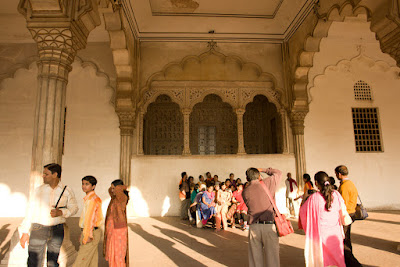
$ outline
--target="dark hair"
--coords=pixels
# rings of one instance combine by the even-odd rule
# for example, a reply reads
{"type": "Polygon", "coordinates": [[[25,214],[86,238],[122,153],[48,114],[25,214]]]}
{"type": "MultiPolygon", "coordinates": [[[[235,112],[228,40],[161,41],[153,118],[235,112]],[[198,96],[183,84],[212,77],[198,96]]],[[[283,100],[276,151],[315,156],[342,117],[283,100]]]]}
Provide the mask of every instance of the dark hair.
{"type": "MultiPolygon", "coordinates": [[[[253,168],[248,168],[246,171],[246,177],[247,181],[250,181],[259,179],[260,173],[258,170],[259,169],[253,168]]],[[[240,179],[239,177],[238,179],[240,179]]],[[[237,183],[237,180],[236,181],[237,183]]]]}
{"type": "Polygon", "coordinates": [[[218,175],[215,175],[213,176],[218,178],[218,175]]]}
{"type": "Polygon", "coordinates": [[[245,188],[250,185],[250,182],[248,181],[246,182],[245,182],[243,187],[245,188]]]}
{"type": "MultiPolygon", "coordinates": [[[[116,179],[118,180],[114,180],[111,184],[115,186],[122,185],[124,185],[123,181],[120,179],[116,179]]],[[[127,203],[129,200],[129,191],[125,190],[124,191],[124,192],[127,197],[127,203]]]]}
{"type": "Polygon", "coordinates": [[[203,175],[199,175],[199,181],[201,177],[205,178],[204,177],[203,175]]]}
{"type": "Polygon", "coordinates": [[[230,173],[229,176],[234,175],[234,173],[230,173]]]}
{"type": "Polygon", "coordinates": [[[238,183],[239,183],[238,181],[239,179],[241,184],[242,179],[241,181],[241,178],[238,178],[235,180],[237,184],[238,183]]]}
{"type": "Polygon", "coordinates": [[[347,176],[349,172],[348,173],[348,169],[347,167],[343,165],[340,165],[335,168],[335,173],[338,173],[344,175],[342,176],[347,176]]]}
{"type": "Polygon", "coordinates": [[[199,184],[195,184],[194,187],[195,190],[198,190],[199,188],[199,184]]]}
{"type": "Polygon", "coordinates": [[[331,176],[329,177],[329,181],[332,186],[334,190],[337,190],[337,186],[335,184],[335,178],[331,176]]]}
{"type": "Polygon", "coordinates": [[[188,180],[192,179],[193,181],[194,177],[193,176],[190,176],[189,175],[188,180]]]}
{"type": "Polygon", "coordinates": [[[188,174],[186,172],[182,172],[181,175],[182,178],[186,175],[188,174]]]}
{"type": "Polygon", "coordinates": [[[46,165],[45,164],[44,168],[48,169],[52,174],[57,173],[57,177],[60,178],[61,178],[61,175],[62,169],[60,165],[56,163],[51,163],[46,165]]]}
{"type": "Polygon", "coordinates": [[[82,178],[82,181],[84,181],[84,180],[89,182],[92,186],[97,184],[97,179],[93,176],[86,176],[82,178]]]}
{"type": "Polygon", "coordinates": [[[303,173],[303,179],[306,179],[306,182],[310,182],[312,187],[313,187],[313,182],[312,184],[311,178],[309,174],[305,173],[304,175],[303,173]]]}
{"type": "Polygon", "coordinates": [[[224,184],[225,186],[225,182],[221,182],[219,185],[221,189],[224,184]]]}
{"type": "Polygon", "coordinates": [[[332,195],[333,187],[330,183],[330,179],[326,172],[320,171],[315,174],[314,178],[316,182],[320,186],[321,190],[320,192],[323,196],[326,202],[325,207],[326,210],[329,211],[332,201],[332,195]]]}

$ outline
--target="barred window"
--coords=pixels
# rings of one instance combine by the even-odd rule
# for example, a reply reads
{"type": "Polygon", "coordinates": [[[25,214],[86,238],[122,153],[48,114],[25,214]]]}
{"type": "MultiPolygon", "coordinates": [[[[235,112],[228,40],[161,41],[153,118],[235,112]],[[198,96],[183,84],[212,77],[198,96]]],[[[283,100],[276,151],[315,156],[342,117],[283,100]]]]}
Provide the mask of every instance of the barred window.
{"type": "Polygon", "coordinates": [[[372,100],[371,89],[371,88],[368,83],[365,82],[361,80],[360,80],[354,84],[354,88],[355,100],[372,100]]]}
{"type": "Polygon", "coordinates": [[[378,109],[376,108],[352,108],[353,125],[354,129],[355,140],[356,148],[356,152],[372,152],[383,151],[382,146],[380,130],[379,124],[378,109]]]}

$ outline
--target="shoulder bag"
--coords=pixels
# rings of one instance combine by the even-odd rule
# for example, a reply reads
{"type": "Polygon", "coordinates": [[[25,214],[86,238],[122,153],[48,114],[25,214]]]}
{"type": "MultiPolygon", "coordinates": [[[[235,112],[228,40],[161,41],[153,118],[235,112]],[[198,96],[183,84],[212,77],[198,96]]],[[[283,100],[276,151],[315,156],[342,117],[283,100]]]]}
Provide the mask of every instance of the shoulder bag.
{"type": "Polygon", "coordinates": [[[360,202],[361,203],[357,203],[356,208],[356,209],[354,217],[355,220],[363,220],[367,218],[369,216],[366,209],[363,205],[361,199],[358,194],[358,198],[360,202]]]}
{"type": "Polygon", "coordinates": [[[260,181],[260,183],[269,198],[269,199],[273,206],[273,208],[275,212],[275,217],[274,219],[278,234],[278,236],[285,236],[289,234],[294,232],[294,230],[291,223],[285,216],[280,213],[276,205],[275,200],[272,199],[271,195],[269,190],[263,181],[260,181]]]}

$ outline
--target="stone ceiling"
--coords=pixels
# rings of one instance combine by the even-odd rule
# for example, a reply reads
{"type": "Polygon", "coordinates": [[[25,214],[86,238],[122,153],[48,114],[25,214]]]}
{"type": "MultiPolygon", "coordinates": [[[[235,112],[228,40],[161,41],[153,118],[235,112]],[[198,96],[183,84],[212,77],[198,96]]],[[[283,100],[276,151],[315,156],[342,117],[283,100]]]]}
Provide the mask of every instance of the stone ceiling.
{"type": "Polygon", "coordinates": [[[222,39],[240,39],[278,42],[289,37],[302,21],[307,14],[312,10],[315,0],[263,0],[253,1],[231,0],[122,0],[122,5],[127,17],[132,31],[136,32],[137,36],[143,41],[156,39],[165,40],[190,39],[194,40],[215,38],[222,39]]]}

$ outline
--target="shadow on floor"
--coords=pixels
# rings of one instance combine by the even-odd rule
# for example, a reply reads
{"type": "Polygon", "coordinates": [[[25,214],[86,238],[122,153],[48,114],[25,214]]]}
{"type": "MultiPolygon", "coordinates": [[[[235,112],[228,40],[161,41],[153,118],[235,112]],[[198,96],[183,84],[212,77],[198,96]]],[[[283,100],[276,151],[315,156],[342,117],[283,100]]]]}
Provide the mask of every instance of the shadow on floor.
{"type": "Polygon", "coordinates": [[[0,230],[0,261],[3,260],[3,259],[9,250],[10,246],[10,240],[6,241],[6,237],[7,237],[11,230],[11,228],[10,230],[11,224],[6,224],[2,226],[0,230]]]}
{"type": "Polygon", "coordinates": [[[367,220],[370,221],[374,222],[383,223],[391,224],[400,225],[400,222],[396,221],[383,220],[377,219],[368,218],[367,220]]]}
{"type": "Polygon", "coordinates": [[[183,253],[177,249],[173,247],[175,243],[168,240],[151,234],[143,230],[143,228],[139,224],[133,223],[127,224],[131,230],[156,247],[161,251],[176,264],[179,266],[182,266],[190,263],[191,266],[198,267],[204,267],[206,266],[195,259],[183,253]]]}

